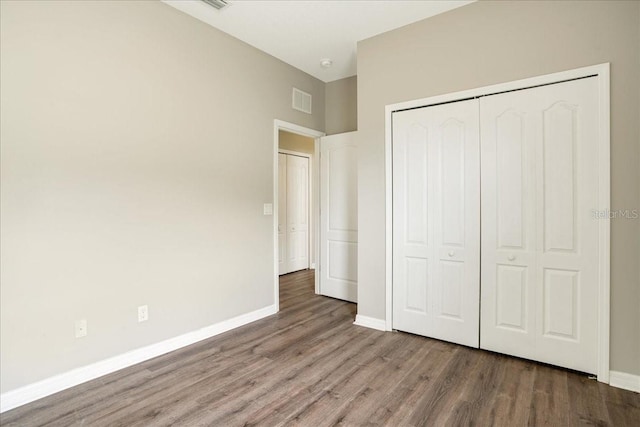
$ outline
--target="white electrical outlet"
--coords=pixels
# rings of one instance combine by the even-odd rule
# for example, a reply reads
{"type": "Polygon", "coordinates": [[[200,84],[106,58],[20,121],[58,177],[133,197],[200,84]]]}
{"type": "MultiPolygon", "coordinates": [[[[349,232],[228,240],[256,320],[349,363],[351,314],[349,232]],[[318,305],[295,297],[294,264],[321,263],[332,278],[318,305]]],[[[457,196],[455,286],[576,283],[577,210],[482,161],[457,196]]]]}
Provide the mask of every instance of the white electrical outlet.
{"type": "Polygon", "coordinates": [[[83,337],[87,335],[87,323],[86,319],[80,319],[82,320],[77,320],[75,323],[75,338],[79,338],[83,337]]]}
{"type": "Polygon", "coordinates": [[[148,320],[148,305],[138,306],[138,322],[143,322],[148,320]]]}

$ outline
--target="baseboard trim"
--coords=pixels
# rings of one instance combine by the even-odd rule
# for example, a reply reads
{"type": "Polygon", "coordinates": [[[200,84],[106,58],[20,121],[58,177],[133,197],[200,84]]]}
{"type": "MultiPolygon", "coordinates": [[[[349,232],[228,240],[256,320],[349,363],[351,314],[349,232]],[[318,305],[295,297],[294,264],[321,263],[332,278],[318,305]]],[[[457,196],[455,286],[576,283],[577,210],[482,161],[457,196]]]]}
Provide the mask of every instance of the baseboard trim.
{"type": "Polygon", "coordinates": [[[615,371],[610,371],[609,383],[611,386],[635,392],[640,393],[640,375],[635,375],[627,373],[615,371]]]}
{"type": "Polygon", "coordinates": [[[6,392],[0,395],[0,413],[4,412],[85,382],[187,346],[271,315],[277,312],[276,306],[272,305],[267,307],[226,320],[200,329],[116,356],[82,367],[46,379],[17,389],[6,392]]]}
{"type": "Polygon", "coordinates": [[[357,314],[354,323],[356,325],[365,327],[382,331],[386,331],[386,322],[383,320],[370,317],[357,314]]]}

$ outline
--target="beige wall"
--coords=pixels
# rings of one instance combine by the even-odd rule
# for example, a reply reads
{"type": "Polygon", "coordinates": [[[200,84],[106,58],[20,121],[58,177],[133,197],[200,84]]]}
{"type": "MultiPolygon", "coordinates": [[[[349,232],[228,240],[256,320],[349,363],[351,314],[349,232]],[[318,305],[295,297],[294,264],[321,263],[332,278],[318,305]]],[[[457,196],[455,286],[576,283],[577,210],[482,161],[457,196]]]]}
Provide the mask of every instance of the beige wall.
{"type": "Polygon", "coordinates": [[[273,217],[262,215],[263,203],[272,202],[273,122],[276,118],[323,131],[325,84],[164,4],[153,1],[46,1],[24,2],[1,1],[0,5],[1,81],[1,334],[1,387],[2,393],[75,368],[179,335],[273,304],[273,217]],[[314,112],[311,116],[291,109],[292,85],[314,95],[314,112]],[[83,318],[88,319],[88,337],[74,338],[74,320],[83,318]],[[137,324],[137,305],[149,304],[149,322],[137,324]]]}
{"type": "MultiPolygon", "coordinates": [[[[481,1],[361,42],[358,46],[359,211],[359,314],[380,319],[385,317],[385,232],[384,105],[611,61],[611,179],[612,209],[638,209],[640,205],[640,148],[640,2],[590,1],[548,2],[504,1],[481,1]]],[[[611,369],[640,375],[640,219],[613,219],[612,224],[611,251],[611,369]]]]}
{"type": "Polygon", "coordinates": [[[357,130],[357,76],[350,77],[330,82],[326,84],[325,101],[326,133],[329,135],[353,131],[357,130]]]}
{"type": "Polygon", "coordinates": [[[279,133],[279,149],[294,151],[313,155],[315,147],[315,139],[307,137],[289,132],[280,130],[279,133]]]}

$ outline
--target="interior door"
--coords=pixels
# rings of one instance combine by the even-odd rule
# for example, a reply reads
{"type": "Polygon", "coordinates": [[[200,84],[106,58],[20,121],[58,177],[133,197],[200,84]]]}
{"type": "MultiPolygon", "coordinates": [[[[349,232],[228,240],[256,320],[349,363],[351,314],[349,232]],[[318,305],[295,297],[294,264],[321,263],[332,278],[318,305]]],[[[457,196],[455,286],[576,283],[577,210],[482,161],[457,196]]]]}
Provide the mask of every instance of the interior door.
{"type": "Polygon", "coordinates": [[[482,297],[481,348],[540,361],[590,373],[597,372],[598,227],[591,210],[597,205],[598,191],[598,101],[597,82],[594,77],[484,97],[480,104],[482,129],[482,297]]]}
{"type": "Polygon", "coordinates": [[[286,192],[287,196],[286,205],[286,230],[287,250],[286,254],[287,268],[287,272],[291,272],[309,268],[309,159],[305,157],[301,157],[293,155],[287,155],[286,186],[286,192]]]}
{"type": "Polygon", "coordinates": [[[478,348],[479,318],[479,145],[478,100],[457,102],[393,113],[393,328],[478,348]]]}
{"type": "Polygon", "coordinates": [[[287,155],[280,153],[278,155],[278,237],[279,251],[278,256],[279,264],[279,273],[280,275],[288,273],[287,252],[287,240],[286,235],[287,223],[286,219],[287,209],[287,180],[287,155]]]}
{"type": "Polygon", "coordinates": [[[353,302],[357,302],[357,246],[358,238],[357,215],[357,148],[354,131],[320,138],[320,190],[321,194],[320,261],[320,294],[353,302]]]}

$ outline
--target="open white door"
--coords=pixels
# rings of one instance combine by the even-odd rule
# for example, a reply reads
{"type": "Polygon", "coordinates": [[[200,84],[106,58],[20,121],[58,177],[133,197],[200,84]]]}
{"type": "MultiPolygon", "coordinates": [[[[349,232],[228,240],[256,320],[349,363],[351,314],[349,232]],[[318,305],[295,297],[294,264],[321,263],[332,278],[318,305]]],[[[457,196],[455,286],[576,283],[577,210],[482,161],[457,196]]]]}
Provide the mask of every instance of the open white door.
{"type": "Polygon", "coordinates": [[[478,110],[477,99],[393,113],[393,328],[404,331],[475,347],[479,346],[479,268],[480,208],[478,110]]]}
{"type": "Polygon", "coordinates": [[[357,164],[357,148],[354,131],[320,138],[320,190],[321,194],[320,233],[320,294],[357,303],[357,164]]]}

